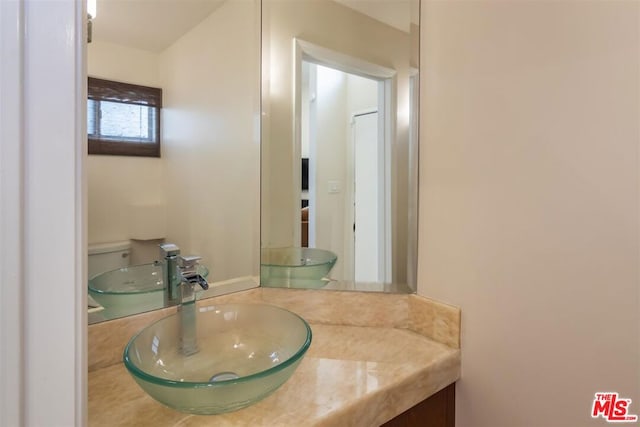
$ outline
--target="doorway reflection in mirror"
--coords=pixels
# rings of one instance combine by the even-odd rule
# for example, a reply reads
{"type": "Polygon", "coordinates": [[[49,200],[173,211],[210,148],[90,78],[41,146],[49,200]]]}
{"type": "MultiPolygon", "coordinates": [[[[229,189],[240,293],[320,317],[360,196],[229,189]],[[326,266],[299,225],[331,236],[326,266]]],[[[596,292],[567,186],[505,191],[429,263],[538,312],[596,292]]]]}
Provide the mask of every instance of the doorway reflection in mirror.
{"type": "Polygon", "coordinates": [[[263,0],[262,136],[262,248],[318,248],[336,253],[337,262],[329,274],[325,289],[413,292],[415,288],[415,257],[417,242],[417,113],[417,96],[419,13],[418,0],[332,1],[263,0]]]}
{"type": "Polygon", "coordinates": [[[308,191],[302,190],[303,211],[301,221],[308,215],[307,240],[301,238],[301,246],[327,249],[337,254],[338,260],[330,276],[335,280],[366,282],[390,282],[390,275],[386,275],[388,264],[390,243],[385,241],[388,225],[385,217],[387,180],[384,172],[390,170],[385,163],[384,115],[378,113],[378,94],[384,95],[383,82],[304,61],[302,65],[301,114],[301,155],[303,160],[307,159],[309,164],[308,191]]]}

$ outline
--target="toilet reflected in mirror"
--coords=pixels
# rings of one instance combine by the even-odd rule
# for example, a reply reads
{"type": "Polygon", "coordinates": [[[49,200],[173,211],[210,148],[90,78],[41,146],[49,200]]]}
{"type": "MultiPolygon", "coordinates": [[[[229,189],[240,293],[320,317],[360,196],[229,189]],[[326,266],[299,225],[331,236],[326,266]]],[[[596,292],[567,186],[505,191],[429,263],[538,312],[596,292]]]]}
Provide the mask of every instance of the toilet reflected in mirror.
{"type": "Polygon", "coordinates": [[[127,241],[89,245],[88,252],[88,277],[91,278],[101,273],[121,268],[127,267],[131,265],[131,243],[127,241]]]}

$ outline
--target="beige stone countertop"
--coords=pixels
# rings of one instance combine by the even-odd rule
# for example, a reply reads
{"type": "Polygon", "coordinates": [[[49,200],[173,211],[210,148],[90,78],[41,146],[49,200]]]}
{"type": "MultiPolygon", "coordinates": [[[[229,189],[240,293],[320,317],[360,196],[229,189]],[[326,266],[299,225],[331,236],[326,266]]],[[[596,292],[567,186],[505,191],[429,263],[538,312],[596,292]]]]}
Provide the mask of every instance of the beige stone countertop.
{"type": "MultiPolygon", "coordinates": [[[[226,414],[204,416],[181,413],[163,406],[147,395],[135,382],[122,363],[94,363],[91,350],[92,332],[90,327],[89,365],[96,368],[89,371],[89,425],[94,426],[293,426],[355,426],[370,427],[384,423],[457,380],[460,376],[459,309],[419,297],[403,295],[395,299],[373,297],[371,308],[380,312],[373,313],[370,322],[376,326],[343,324],[354,323],[338,317],[334,322],[315,322],[313,312],[305,313],[304,303],[298,311],[309,322],[313,333],[312,343],[302,362],[289,380],[271,395],[252,406],[226,414]],[[388,302],[406,306],[406,320],[400,315],[389,317],[388,302]]],[[[241,296],[241,300],[256,300],[282,306],[295,302],[296,296],[290,292],[280,295],[276,291],[263,294],[260,290],[241,296]]],[[[208,300],[201,305],[228,302],[229,298],[220,301],[208,300]]],[[[309,304],[310,293],[298,295],[309,304]]]]}

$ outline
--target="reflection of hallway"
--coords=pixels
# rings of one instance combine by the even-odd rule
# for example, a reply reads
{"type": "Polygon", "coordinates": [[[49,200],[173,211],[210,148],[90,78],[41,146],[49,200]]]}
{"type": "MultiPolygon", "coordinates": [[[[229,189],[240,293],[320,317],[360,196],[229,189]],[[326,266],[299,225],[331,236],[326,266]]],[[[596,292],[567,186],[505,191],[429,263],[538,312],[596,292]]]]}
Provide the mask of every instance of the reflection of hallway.
{"type": "MultiPolygon", "coordinates": [[[[358,246],[366,249],[361,258],[370,266],[365,269],[370,272],[372,263],[377,264],[379,259],[370,255],[378,252],[377,244],[372,244],[371,239],[377,241],[377,207],[371,213],[372,205],[378,205],[377,198],[379,183],[377,167],[361,168],[364,164],[381,161],[377,146],[378,123],[376,113],[363,121],[360,129],[366,123],[371,126],[369,139],[374,141],[373,151],[361,150],[359,161],[354,142],[356,117],[378,110],[380,86],[382,82],[304,61],[302,65],[301,116],[301,157],[308,160],[308,246],[330,250],[338,255],[338,261],[332,272],[332,278],[343,280],[354,280],[356,255],[358,250],[355,241],[354,222],[361,222],[361,239],[366,242],[358,246]],[[360,183],[356,185],[358,161],[361,165],[360,172],[368,171],[367,175],[360,174],[360,183]],[[356,219],[356,206],[361,203],[366,203],[359,210],[365,213],[356,219]]],[[[376,276],[361,280],[377,280],[377,271],[373,269],[376,276]]],[[[306,232],[301,226],[301,236],[306,232]]]]}

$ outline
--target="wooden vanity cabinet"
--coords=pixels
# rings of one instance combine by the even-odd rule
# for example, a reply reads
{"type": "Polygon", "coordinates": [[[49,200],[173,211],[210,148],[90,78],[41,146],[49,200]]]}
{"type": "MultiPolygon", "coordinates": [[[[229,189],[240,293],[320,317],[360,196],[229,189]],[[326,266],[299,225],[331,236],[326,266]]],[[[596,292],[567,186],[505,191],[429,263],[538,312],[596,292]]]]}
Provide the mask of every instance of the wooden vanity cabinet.
{"type": "Polygon", "coordinates": [[[428,398],[382,425],[382,427],[455,427],[455,383],[454,383],[428,398]]]}

